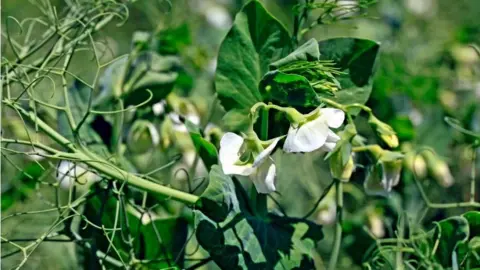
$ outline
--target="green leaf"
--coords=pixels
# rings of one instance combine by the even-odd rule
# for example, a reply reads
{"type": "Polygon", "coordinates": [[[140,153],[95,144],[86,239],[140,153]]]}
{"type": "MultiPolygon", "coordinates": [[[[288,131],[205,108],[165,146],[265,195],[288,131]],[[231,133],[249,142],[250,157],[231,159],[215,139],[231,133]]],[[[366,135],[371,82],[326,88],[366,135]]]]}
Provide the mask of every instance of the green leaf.
{"type": "Polygon", "coordinates": [[[312,38],[294,51],[285,57],[271,64],[270,65],[270,70],[274,70],[291,63],[297,61],[316,61],[320,59],[320,53],[318,43],[315,39],[312,38]]]}
{"type": "Polygon", "coordinates": [[[215,145],[203,138],[200,129],[194,124],[187,120],[186,119],[185,124],[188,130],[193,143],[195,147],[197,152],[208,170],[214,165],[218,163],[218,154],[215,145]]]}
{"type": "Polygon", "coordinates": [[[288,74],[278,71],[271,71],[265,75],[260,83],[260,89],[265,90],[266,99],[276,101],[279,103],[292,106],[299,106],[303,107],[318,106],[320,103],[317,98],[317,93],[314,91],[309,82],[304,76],[293,74],[288,74]]]}
{"type": "Polygon", "coordinates": [[[179,258],[183,258],[184,250],[184,246],[187,240],[188,230],[188,222],[182,218],[166,218],[162,219],[156,219],[141,226],[140,233],[136,241],[138,250],[142,250],[144,255],[142,259],[147,260],[153,260],[153,262],[148,264],[149,268],[162,269],[171,267],[173,265],[177,265],[182,268],[183,266],[183,260],[175,261],[179,258]],[[164,258],[164,260],[157,260],[160,258],[164,258]]]}
{"type": "Polygon", "coordinates": [[[247,130],[250,124],[249,109],[233,109],[225,113],[225,114],[222,119],[223,128],[230,131],[234,132],[238,132],[245,131],[247,130]]]}
{"type": "Polygon", "coordinates": [[[147,100],[150,96],[147,89],[151,91],[153,95],[148,104],[153,104],[165,98],[173,89],[179,75],[180,65],[180,61],[178,57],[174,56],[163,56],[151,51],[144,51],[135,56],[129,56],[134,58],[128,67],[127,73],[125,70],[128,63],[128,59],[124,58],[115,62],[108,67],[100,79],[100,85],[101,93],[95,98],[94,105],[101,105],[113,99],[116,92],[120,92],[125,106],[141,104],[147,100]],[[124,75],[123,87],[120,85],[123,77],[124,75]],[[121,87],[123,89],[115,89],[121,87]]]}
{"type": "Polygon", "coordinates": [[[470,235],[470,239],[471,239],[475,236],[480,236],[480,212],[476,211],[471,211],[462,215],[468,222],[470,235]]]}
{"type": "Polygon", "coordinates": [[[218,266],[223,269],[315,269],[313,258],[316,243],[323,238],[321,226],[303,219],[278,216],[270,213],[265,217],[253,214],[249,205],[248,197],[238,181],[234,180],[228,176],[224,175],[220,167],[216,165],[211,169],[209,186],[201,197],[196,211],[196,222],[197,227],[196,234],[199,244],[207,251],[218,266]]]}
{"type": "Polygon", "coordinates": [[[332,98],[327,96],[337,102],[343,104],[349,104],[356,103],[365,104],[369,98],[372,88],[374,70],[375,64],[379,50],[379,44],[371,40],[352,38],[334,38],[318,42],[322,60],[332,60],[340,70],[344,73],[336,77],[341,86],[341,90],[336,92],[336,97],[332,98]]]}
{"type": "Polygon", "coordinates": [[[156,36],[156,44],[157,52],[164,55],[174,54],[178,54],[181,50],[192,43],[192,40],[190,30],[186,23],[174,28],[169,28],[158,32],[156,36]]]}
{"type": "MultiPolygon", "coordinates": [[[[438,245],[435,254],[436,259],[445,267],[451,267],[452,263],[452,255],[455,251],[456,255],[457,255],[459,245],[466,243],[469,237],[469,227],[468,220],[463,217],[452,217],[436,223],[434,238],[435,244],[438,245]]],[[[457,259],[457,263],[458,262],[462,261],[462,257],[457,259]]]]}
{"type": "Polygon", "coordinates": [[[113,195],[111,190],[103,190],[97,195],[91,198],[86,205],[83,213],[88,220],[100,226],[102,225],[108,228],[113,228],[122,229],[122,232],[117,232],[114,237],[109,240],[105,235],[89,225],[84,227],[88,229],[81,230],[82,236],[88,238],[95,237],[96,247],[106,253],[111,241],[118,253],[114,252],[108,255],[116,257],[120,256],[128,262],[130,254],[130,245],[124,239],[127,232],[134,236],[132,244],[136,258],[141,260],[152,261],[144,264],[149,269],[160,269],[171,268],[177,266],[183,269],[183,263],[184,245],[186,244],[188,232],[188,223],[184,218],[171,217],[165,218],[157,217],[154,212],[150,217],[147,213],[143,213],[129,204],[124,205],[113,195]]]}
{"type": "Polygon", "coordinates": [[[262,95],[258,89],[258,85],[262,77],[268,70],[269,64],[281,58],[291,51],[291,39],[289,34],[283,25],[266,10],[260,2],[256,1],[251,1],[237,14],[232,27],[221,44],[219,52],[215,82],[216,90],[223,106],[228,111],[234,108],[243,109],[249,108],[254,104],[262,100],[262,95]]]}
{"type": "Polygon", "coordinates": [[[130,74],[125,82],[124,89],[122,96],[126,106],[139,104],[147,100],[150,96],[146,89],[150,89],[154,95],[148,104],[152,104],[158,102],[166,97],[172,90],[178,76],[178,70],[180,66],[180,61],[178,57],[172,56],[162,56],[152,52],[145,52],[140,54],[132,64],[130,74]]]}

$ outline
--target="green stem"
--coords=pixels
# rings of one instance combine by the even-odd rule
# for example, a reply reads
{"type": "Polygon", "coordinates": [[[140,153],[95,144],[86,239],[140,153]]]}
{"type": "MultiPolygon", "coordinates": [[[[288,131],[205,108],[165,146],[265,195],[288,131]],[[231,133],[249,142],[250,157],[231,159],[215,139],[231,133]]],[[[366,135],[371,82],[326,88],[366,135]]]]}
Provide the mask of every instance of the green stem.
{"type": "Polygon", "coordinates": [[[335,229],[335,236],[334,243],[330,260],[328,270],[333,270],[337,269],[336,265],[337,265],[338,258],[341,246],[342,236],[342,230],[343,208],[343,184],[341,180],[335,179],[336,195],[337,215],[335,229]]]}
{"type": "MultiPolygon", "coordinates": [[[[257,194],[255,191],[256,195],[255,207],[258,215],[265,217],[268,213],[267,202],[267,195],[258,193],[257,194]]],[[[262,110],[261,118],[261,122],[260,139],[265,141],[268,140],[268,121],[269,113],[267,109],[263,109],[265,110],[262,110]]]]}
{"type": "Polygon", "coordinates": [[[10,102],[4,102],[9,106],[21,113],[24,117],[33,123],[36,123],[40,129],[55,141],[70,151],[72,153],[63,153],[64,156],[73,160],[78,160],[85,163],[99,172],[110,177],[127,183],[138,188],[146,191],[152,194],[158,195],[191,205],[196,203],[198,196],[170,188],[142,178],[123,170],[84,148],[80,149],[39,118],[31,111],[26,111],[18,105],[10,102]]]}

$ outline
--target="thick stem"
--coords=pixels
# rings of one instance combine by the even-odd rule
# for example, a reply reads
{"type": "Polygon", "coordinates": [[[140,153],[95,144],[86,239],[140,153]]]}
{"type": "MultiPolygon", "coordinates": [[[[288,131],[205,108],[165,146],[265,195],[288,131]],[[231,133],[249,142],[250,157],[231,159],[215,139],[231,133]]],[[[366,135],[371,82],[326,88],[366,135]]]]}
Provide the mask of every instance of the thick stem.
{"type": "Polygon", "coordinates": [[[336,201],[337,213],[335,229],[335,236],[334,243],[328,269],[333,270],[337,269],[336,267],[341,246],[342,236],[342,230],[343,208],[343,184],[341,180],[335,179],[336,183],[335,182],[336,192],[336,201]]]}
{"type": "Polygon", "coordinates": [[[117,180],[126,182],[131,185],[150,193],[173,199],[190,205],[196,203],[198,196],[170,188],[147,180],[125,171],[110,163],[93,153],[83,149],[80,149],[39,118],[31,111],[27,111],[16,104],[6,102],[7,105],[13,108],[23,115],[27,119],[38,126],[43,132],[55,141],[72,152],[63,154],[69,158],[80,161],[85,163],[99,172],[117,180]]]}

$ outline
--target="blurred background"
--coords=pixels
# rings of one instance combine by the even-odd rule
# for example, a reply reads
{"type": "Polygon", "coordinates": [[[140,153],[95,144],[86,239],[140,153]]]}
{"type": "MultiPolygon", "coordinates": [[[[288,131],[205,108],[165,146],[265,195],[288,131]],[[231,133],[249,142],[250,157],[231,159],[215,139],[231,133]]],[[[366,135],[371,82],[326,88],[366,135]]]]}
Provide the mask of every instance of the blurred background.
{"type": "MultiPolygon", "coordinates": [[[[415,149],[425,146],[432,147],[441,159],[448,164],[449,170],[442,175],[435,174],[427,164],[420,164],[418,170],[428,170],[421,180],[423,187],[431,201],[440,203],[469,201],[472,172],[478,171],[479,162],[473,159],[472,138],[461,133],[446,122],[445,117],[457,119],[460,126],[480,133],[480,99],[479,52],[474,46],[480,46],[480,2],[476,0],[379,0],[360,15],[354,12],[343,15],[345,20],[327,21],[305,33],[304,39],[315,38],[319,40],[333,37],[348,36],[372,39],[381,43],[381,52],[371,98],[367,104],[381,120],[391,125],[397,133],[403,149],[415,149]]],[[[188,74],[182,85],[174,90],[175,95],[186,99],[193,107],[185,109],[184,117],[205,127],[209,125],[223,128],[222,118],[224,111],[215,100],[213,84],[216,62],[216,54],[222,39],[229,29],[236,13],[246,1],[234,0],[157,0],[153,1],[139,0],[128,4],[128,18],[120,25],[121,19],[109,24],[97,34],[101,62],[106,63],[131,51],[133,34],[139,31],[158,34],[166,49],[170,48],[181,57],[188,74]]],[[[429,229],[433,221],[463,212],[467,209],[437,210],[425,211],[426,207],[412,179],[416,172],[410,164],[405,164],[400,183],[389,198],[366,196],[363,190],[365,172],[359,166],[350,183],[345,186],[347,215],[344,224],[344,242],[339,264],[342,269],[360,269],[364,251],[373,243],[373,237],[393,237],[401,216],[405,217],[402,226],[429,229]]],[[[300,217],[307,213],[330,182],[328,167],[320,154],[289,155],[276,152],[279,193],[274,195],[278,205],[271,200],[271,208],[281,207],[288,215],[300,217]]],[[[1,171],[1,198],[2,216],[28,211],[47,209],[54,195],[68,203],[68,190],[37,185],[37,180],[55,183],[55,172],[43,176],[36,164],[34,156],[2,154],[1,171]]],[[[174,165],[155,174],[157,178],[164,179],[177,188],[186,188],[186,171],[193,172],[198,179],[206,176],[205,167],[196,159],[189,137],[178,123],[173,122],[173,131],[167,134],[163,119],[151,119],[160,135],[161,145],[147,155],[126,154],[137,172],[147,172],[173,161],[174,165]]],[[[19,40],[25,33],[11,17],[20,20],[42,16],[43,1],[4,0],[1,7],[2,29],[2,59],[15,60],[7,35],[19,40]]],[[[44,242],[29,255],[23,269],[78,269],[80,255],[72,242],[44,242]]],[[[48,231],[57,216],[56,211],[17,216],[1,222],[1,237],[26,239],[22,245],[41,236],[40,232],[48,231]]],[[[319,254],[327,261],[332,244],[336,208],[333,194],[329,194],[310,218],[325,225],[325,238],[319,245],[319,254]]],[[[98,71],[103,72],[109,67],[98,67],[91,52],[75,53],[69,71],[85,81],[93,81],[98,71]]],[[[299,2],[292,0],[263,0],[266,7],[291,31],[293,27],[292,9],[299,2]]],[[[26,134],[21,120],[14,111],[2,108],[2,131],[5,137],[25,138],[26,134]]],[[[50,80],[44,80],[36,88],[35,94],[56,104],[62,95],[55,95],[50,80]]],[[[1,267],[7,270],[16,266],[25,258],[21,253],[1,259],[1,267]]],[[[359,116],[356,120],[361,134],[368,138],[374,137],[365,117],[359,116]]],[[[56,112],[52,109],[45,109],[39,112],[47,121],[56,122],[56,112]]],[[[2,242],[2,256],[16,250],[13,246],[2,242]]],[[[50,5],[60,11],[66,2],[59,0],[52,0],[50,5]]],[[[41,25],[32,31],[34,36],[42,34],[46,27],[41,25]]],[[[356,0],[339,0],[339,4],[349,4],[356,0]]],[[[315,22],[315,17],[317,10],[311,14],[310,22],[315,22]]],[[[54,172],[57,164],[51,162],[50,166],[54,172]]],[[[40,138],[47,143],[48,138],[40,138]]]]}

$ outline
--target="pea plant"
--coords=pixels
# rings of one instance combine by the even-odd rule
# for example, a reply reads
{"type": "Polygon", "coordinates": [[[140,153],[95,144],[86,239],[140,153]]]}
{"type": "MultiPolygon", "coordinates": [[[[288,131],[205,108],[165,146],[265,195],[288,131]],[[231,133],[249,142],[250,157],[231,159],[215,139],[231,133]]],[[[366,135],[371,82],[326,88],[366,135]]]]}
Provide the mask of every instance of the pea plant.
{"type": "MultiPolygon", "coordinates": [[[[375,1],[301,1],[292,9],[293,30],[289,31],[260,1],[247,1],[236,14],[219,47],[214,74],[198,76],[205,65],[197,58],[183,54],[184,48],[192,45],[187,26],[159,27],[152,31],[133,32],[128,55],[109,55],[108,43],[101,36],[102,30],[116,21],[115,31],[121,30],[135,1],[96,1],[67,1],[64,10],[57,10],[47,0],[36,3],[43,16],[22,21],[8,17],[2,34],[11,56],[2,56],[2,113],[4,126],[1,139],[2,162],[14,175],[2,175],[7,184],[2,185],[2,227],[49,215],[49,224],[44,231],[21,236],[2,230],[2,262],[16,268],[28,268],[33,253],[43,245],[72,244],[76,260],[64,268],[112,269],[341,269],[357,267],[365,269],[474,269],[480,266],[479,246],[480,203],[475,200],[475,165],[470,176],[470,200],[463,202],[432,202],[422,180],[429,175],[447,188],[455,182],[446,161],[431,148],[410,145],[399,140],[397,133],[368,106],[382,44],[372,40],[352,37],[325,38],[307,36],[315,27],[366,15],[366,11],[375,1]],[[395,188],[413,186],[423,206],[419,218],[436,209],[460,209],[458,215],[445,217],[425,227],[415,224],[406,213],[392,205],[396,197],[395,188]],[[301,170],[280,160],[285,157],[307,165],[307,171],[320,171],[319,178],[329,180],[313,201],[298,189],[302,181],[282,182],[288,170],[301,170]],[[82,57],[90,59],[91,80],[83,79],[75,63],[82,57]],[[384,211],[393,211],[396,217],[391,232],[384,232],[384,211]],[[310,204],[303,215],[289,215],[286,205],[310,204]],[[17,201],[35,200],[34,210],[17,208],[17,201]],[[195,96],[191,88],[215,89],[195,96]],[[353,211],[362,212],[363,220],[353,220],[353,211]],[[382,206],[371,198],[385,198],[382,206]],[[305,157],[314,158],[316,162],[306,162],[305,157]]],[[[471,160],[474,164],[480,136],[452,118],[447,118],[449,126],[472,140],[471,160]]],[[[175,9],[176,2],[165,2],[168,9],[175,9]]]]}

